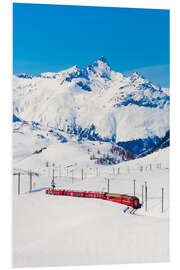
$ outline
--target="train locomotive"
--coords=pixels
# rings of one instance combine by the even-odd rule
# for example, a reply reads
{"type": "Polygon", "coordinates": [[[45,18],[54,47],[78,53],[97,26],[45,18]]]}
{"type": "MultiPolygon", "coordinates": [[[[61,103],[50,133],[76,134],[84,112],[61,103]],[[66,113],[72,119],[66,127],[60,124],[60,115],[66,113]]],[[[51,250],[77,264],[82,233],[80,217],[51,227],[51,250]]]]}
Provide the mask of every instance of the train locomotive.
{"type": "Polygon", "coordinates": [[[46,194],[52,195],[69,196],[85,198],[93,198],[106,200],[122,204],[129,206],[135,209],[137,209],[141,207],[141,205],[138,197],[124,194],[109,193],[103,192],[85,191],[80,191],[66,190],[48,189],[46,190],[46,194]]]}

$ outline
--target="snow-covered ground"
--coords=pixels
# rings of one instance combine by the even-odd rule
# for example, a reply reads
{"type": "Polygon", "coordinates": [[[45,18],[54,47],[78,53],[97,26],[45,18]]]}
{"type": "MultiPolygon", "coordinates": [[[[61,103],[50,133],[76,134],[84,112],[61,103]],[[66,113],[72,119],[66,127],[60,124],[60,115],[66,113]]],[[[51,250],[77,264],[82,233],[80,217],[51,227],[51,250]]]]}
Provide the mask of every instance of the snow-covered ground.
{"type": "Polygon", "coordinates": [[[89,157],[88,150],[108,148],[108,143],[90,142],[79,144],[71,142],[66,143],[52,144],[40,154],[23,155],[14,159],[14,172],[20,171],[25,174],[29,169],[39,174],[33,176],[33,192],[29,194],[29,175],[21,174],[21,195],[17,194],[18,177],[14,174],[13,197],[13,213],[14,217],[13,228],[14,233],[13,250],[13,256],[14,266],[18,267],[94,264],[132,263],[149,262],[161,262],[168,261],[169,255],[169,163],[169,147],[142,158],[112,166],[104,166],[96,165],[89,157]],[[86,190],[107,191],[107,179],[110,179],[110,192],[133,194],[134,190],[133,180],[136,180],[136,194],[142,201],[142,187],[147,181],[148,193],[147,213],[144,206],[133,215],[123,212],[126,206],[104,200],[45,195],[45,189],[51,185],[53,169],[54,168],[55,181],[57,188],[62,188],[78,190],[86,190]],[[164,190],[164,211],[161,213],[161,196],[162,186],[164,190]],[[45,167],[48,160],[49,167],[45,167]]]}

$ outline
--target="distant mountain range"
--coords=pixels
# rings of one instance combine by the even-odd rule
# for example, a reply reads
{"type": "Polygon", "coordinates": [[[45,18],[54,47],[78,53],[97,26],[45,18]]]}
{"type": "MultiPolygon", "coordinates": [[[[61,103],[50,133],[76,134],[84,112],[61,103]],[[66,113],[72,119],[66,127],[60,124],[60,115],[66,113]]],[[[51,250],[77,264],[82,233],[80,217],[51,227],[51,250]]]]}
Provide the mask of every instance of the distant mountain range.
{"type": "Polygon", "coordinates": [[[99,59],[85,68],[80,69],[76,66],[56,73],[50,72],[42,73],[38,76],[30,76],[26,74],[13,75],[13,104],[14,122],[23,120],[29,122],[33,121],[49,128],[58,130],[66,134],[75,135],[78,142],[86,140],[95,141],[104,141],[111,142],[120,146],[136,155],[139,155],[163,143],[169,133],[169,103],[170,101],[168,89],[164,89],[154,85],[148,80],[144,78],[136,72],[127,78],[120,73],[112,70],[104,56],[99,59]]]}

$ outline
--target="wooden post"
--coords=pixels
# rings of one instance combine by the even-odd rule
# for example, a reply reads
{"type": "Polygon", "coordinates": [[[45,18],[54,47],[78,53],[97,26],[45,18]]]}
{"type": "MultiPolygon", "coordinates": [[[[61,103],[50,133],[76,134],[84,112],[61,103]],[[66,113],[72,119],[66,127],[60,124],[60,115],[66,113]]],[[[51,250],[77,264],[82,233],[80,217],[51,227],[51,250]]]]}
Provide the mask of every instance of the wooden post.
{"type": "Polygon", "coordinates": [[[20,195],[20,171],[18,174],[18,195],[20,195]]]}
{"type": "Polygon", "coordinates": [[[162,207],[161,211],[163,214],[164,206],[164,188],[162,188],[162,207]]]}

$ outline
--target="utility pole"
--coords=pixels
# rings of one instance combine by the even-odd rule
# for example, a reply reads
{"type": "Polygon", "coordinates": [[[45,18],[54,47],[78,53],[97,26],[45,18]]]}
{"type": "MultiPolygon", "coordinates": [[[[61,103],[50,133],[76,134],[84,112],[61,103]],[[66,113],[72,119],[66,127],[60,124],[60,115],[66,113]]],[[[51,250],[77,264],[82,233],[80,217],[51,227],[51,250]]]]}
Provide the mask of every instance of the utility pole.
{"type": "Polygon", "coordinates": [[[135,187],[136,183],[135,185],[136,180],[134,178],[133,183],[134,181],[134,197],[135,195],[135,187]]]}
{"type": "Polygon", "coordinates": [[[164,207],[164,188],[162,188],[162,208],[161,212],[163,213],[164,207]]]}
{"type": "Polygon", "coordinates": [[[32,172],[31,171],[29,172],[30,178],[30,189],[29,191],[31,194],[32,190],[32,172]]]}
{"type": "Polygon", "coordinates": [[[83,168],[82,170],[82,181],[83,179],[83,168]]]}
{"type": "Polygon", "coordinates": [[[147,213],[147,182],[145,182],[145,210],[147,213]]]}
{"type": "Polygon", "coordinates": [[[18,174],[18,195],[20,195],[20,171],[18,174]]]}
{"type": "Polygon", "coordinates": [[[142,207],[144,203],[144,185],[142,185],[142,207]]]}

